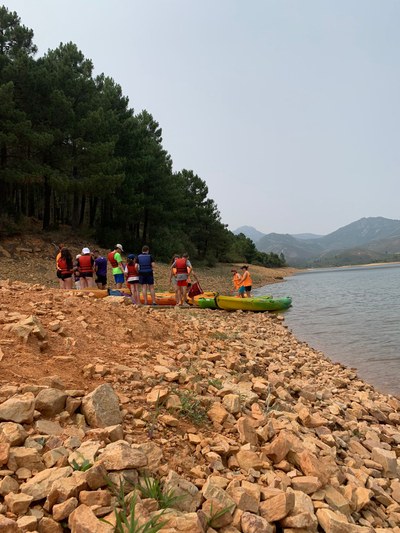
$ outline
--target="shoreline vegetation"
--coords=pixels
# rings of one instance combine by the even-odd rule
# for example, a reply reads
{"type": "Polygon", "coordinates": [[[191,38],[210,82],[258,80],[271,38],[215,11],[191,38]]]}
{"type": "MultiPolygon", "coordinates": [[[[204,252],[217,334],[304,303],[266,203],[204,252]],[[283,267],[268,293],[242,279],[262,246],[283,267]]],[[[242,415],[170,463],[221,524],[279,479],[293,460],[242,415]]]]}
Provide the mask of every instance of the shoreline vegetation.
{"type": "MultiPolygon", "coordinates": [[[[0,329],[0,459],[3,465],[0,475],[0,525],[24,527],[77,533],[90,526],[92,532],[117,532],[115,508],[126,513],[114,487],[135,496],[132,505],[140,524],[163,521],[161,532],[222,533],[284,532],[369,533],[400,532],[400,400],[380,392],[357,376],[354,370],[333,362],[306,343],[298,341],[286,327],[282,315],[187,309],[155,309],[132,306],[126,298],[110,297],[99,300],[79,291],[67,294],[55,288],[53,265],[36,257],[36,278],[29,283],[9,279],[25,273],[21,265],[36,252],[19,251],[19,261],[15,255],[0,264],[0,329]],[[147,480],[158,480],[163,492],[176,497],[166,503],[141,491],[147,480]],[[52,274],[52,289],[43,283],[52,274]],[[114,527],[98,521],[101,516],[114,527]]],[[[205,289],[230,283],[227,264],[214,269],[196,270],[205,289]]],[[[250,266],[255,285],[280,281],[287,272],[250,266]]],[[[166,266],[157,265],[159,276],[166,266]]]]}

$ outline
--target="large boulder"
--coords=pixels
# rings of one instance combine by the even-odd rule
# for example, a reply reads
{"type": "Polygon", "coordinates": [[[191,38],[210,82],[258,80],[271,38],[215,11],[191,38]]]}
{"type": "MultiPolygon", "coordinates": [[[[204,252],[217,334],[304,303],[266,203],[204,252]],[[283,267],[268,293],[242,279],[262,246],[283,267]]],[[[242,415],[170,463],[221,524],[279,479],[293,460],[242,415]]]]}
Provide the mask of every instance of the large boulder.
{"type": "Polygon", "coordinates": [[[122,423],[122,416],[120,410],[118,397],[110,384],[102,384],[83,398],[81,410],[85,417],[88,424],[92,427],[104,427],[116,425],[122,423]]]}

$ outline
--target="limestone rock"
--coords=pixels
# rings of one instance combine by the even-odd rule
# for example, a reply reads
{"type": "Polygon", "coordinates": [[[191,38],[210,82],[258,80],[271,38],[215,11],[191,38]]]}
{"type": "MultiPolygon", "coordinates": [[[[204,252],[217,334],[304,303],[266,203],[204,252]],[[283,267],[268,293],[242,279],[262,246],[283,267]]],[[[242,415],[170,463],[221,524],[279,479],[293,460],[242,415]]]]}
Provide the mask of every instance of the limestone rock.
{"type": "Polygon", "coordinates": [[[46,469],[40,472],[21,485],[20,491],[33,497],[33,501],[41,500],[47,497],[52,485],[57,480],[69,476],[72,472],[72,467],[67,467],[46,469]]]}
{"type": "Polygon", "coordinates": [[[71,530],[71,533],[111,533],[115,530],[113,527],[103,522],[100,522],[93,512],[87,505],[81,505],[73,511],[69,517],[68,521],[68,525],[71,530]]]}
{"type": "Polygon", "coordinates": [[[260,515],[264,518],[269,522],[275,522],[280,520],[284,518],[291,512],[294,507],[295,501],[295,496],[293,492],[282,492],[265,501],[260,503],[260,515]]]}
{"type": "Polygon", "coordinates": [[[173,507],[184,512],[193,512],[198,509],[202,501],[202,494],[194,484],[184,479],[175,472],[171,470],[166,478],[164,486],[164,491],[168,492],[170,491],[178,498],[173,507]]]}
{"type": "Polygon", "coordinates": [[[0,514],[0,532],[9,533],[19,533],[19,529],[16,521],[10,519],[0,514]]]}
{"type": "Polygon", "coordinates": [[[45,416],[50,417],[54,416],[62,412],[65,408],[66,401],[67,397],[66,393],[57,389],[52,388],[48,388],[40,391],[36,397],[35,404],[35,409],[37,410],[45,416]]]}
{"type": "Polygon", "coordinates": [[[364,527],[349,523],[347,519],[344,515],[339,512],[335,512],[329,509],[323,508],[317,510],[316,514],[319,524],[322,528],[325,533],[374,533],[373,527],[364,527]]]}
{"type": "Polygon", "coordinates": [[[275,533],[276,530],[274,525],[270,524],[266,519],[256,515],[248,512],[244,512],[241,517],[241,527],[243,533],[275,533]]]}
{"type": "Polygon", "coordinates": [[[23,444],[28,435],[28,434],[22,425],[17,423],[11,422],[2,422],[0,425],[0,443],[8,443],[12,446],[19,446],[23,444]]]}
{"type": "Polygon", "coordinates": [[[133,449],[129,444],[124,441],[116,441],[118,442],[109,444],[104,450],[99,460],[105,467],[108,471],[113,470],[137,469],[147,465],[147,457],[143,452],[137,449],[133,449]]]}
{"type": "Polygon", "coordinates": [[[122,418],[119,406],[119,400],[111,385],[107,384],[102,384],[89,394],[84,397],[82,401],[82,411],[85,416],[87,423],[92,427],[105,427],[119,424],[122,422],[122,418]]]}
{"type": "Polygon", "coordinates": [[[0,404],[0,420],[18,423],[31,423],[33,419],[35,398],[33,394],[29,392],[21,395],[16,395],[13,397],[0,404]]]}

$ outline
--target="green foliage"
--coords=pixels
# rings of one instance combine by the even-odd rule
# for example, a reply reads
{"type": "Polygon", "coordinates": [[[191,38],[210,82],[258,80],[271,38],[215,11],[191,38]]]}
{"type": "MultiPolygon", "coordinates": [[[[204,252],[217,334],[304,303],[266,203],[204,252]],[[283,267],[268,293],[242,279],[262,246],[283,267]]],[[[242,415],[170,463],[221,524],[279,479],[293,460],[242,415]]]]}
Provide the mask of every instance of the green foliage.
{"type": "Polygon", "coordinates": [[[199,425],[207,421],[207,414],[206,410],[202,404],[193,391],[185,390],[175,390],[175,393],[179,396],[181,403],[180,412],[181,416],[188,419],[192,422],[199,425]]]}
{"type": "MultiPolygon", "coordinates": [[[[123,483],[120,483],[118,487],[107,478],[107,483],[111,491],[117,499],[117,504],[114,512],[115,512],[116,523],[115,530],[116,533],[156,533],[162,529],[167,522],[160,520],[164,512],[164,509],[156,516],[151,518],[145,523],[140,526],[136,511],[137,496],[133,494],[126,496],[123,483]]],[[[105,519],[101,520],[109,525],[113,525],[105,519]]]]}
{"type": "Polygon", "coordinates": [[[151,498],[157,501],[160,508],[162,509],[166,509],[171,507],[180,500],[183,498],[175,495],[172,489],[166,490],[162,483],[158,479],[145,476],[143,478],[143,482],[140,482],[137,487],[140,492],[144,498],[151,498]]]}
{"type": "Polygon", "coordinates": [[[234,236],[222,222],[218,207],[210,197],[206,182],[192,170],[185,169],[173,173],[171,157],[163,146],[162,127],[147,110],[135,114],[120,86],[104,74],[94,76],[94,66],[72,41],[61,45],[37,59],[33,58],[37,48],[33,42],[33,31],[22,25],[18,15],[1,6],[0,11],[0,198],[0,216],[17,223],[22,219],[36,217],[46,231],[66,224],[82,235],[95,238],[100,245],[111,248],[116,242],[123,242],[130,251],[139,251],[143,244],[149,244],[156,260],[169,260],[173,253],[188,252],[193,260],[213,267],[218,261],[256,263],[266,266],[280,266],[276,255],[257,253],[254,243],[243,235],[234,236]]]}
{"type": "Polygon", "coordinates": [[[88,459],[84,459],[81,463],[78,463],[75,459],[71,461],[71,465],[74,471],[79,471],[84,472],[88,470],[93,466],[88,459]]]}
{"type": "Polygon", "coordinates": [[[213,511],[213,506],[211,501],[210,511],[210,515],[207,517],[206,524],[207,528],[211,528],[218,527],[218,519],[225,515],[226,513],[230,512],[234,505],[227,506],[223,508],[218,511],[213,511]]]}

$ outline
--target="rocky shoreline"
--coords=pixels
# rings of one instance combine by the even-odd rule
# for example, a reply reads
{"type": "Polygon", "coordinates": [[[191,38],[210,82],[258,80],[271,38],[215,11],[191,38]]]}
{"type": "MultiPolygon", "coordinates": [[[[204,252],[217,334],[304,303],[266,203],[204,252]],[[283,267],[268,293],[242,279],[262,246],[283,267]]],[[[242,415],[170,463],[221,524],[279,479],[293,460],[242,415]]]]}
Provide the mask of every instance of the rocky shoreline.
{"type": "Polygon", "coordinates": [[[67,294],[38,285],[4,281],[0,285],[0,531],[17,531],[93,533],[119,531],[104,521],[116,524],[115,509],[124,509],[115,487],[135,498],[136,517],[142,525],[158,520],[163,523],[160,532],[285,533],[325,532],[330,533],[400,532],[400,400],[381,393],[357,377],[355,371],[329,361],[323,354],[294,338],[279,315],[190,309],[138,309],[123,298],[96,299],[85,293],[67,294]],[[160,494],[148,493],[142,487],[159,481],[160,494]]]}

